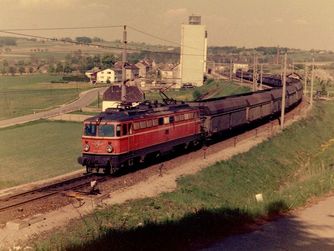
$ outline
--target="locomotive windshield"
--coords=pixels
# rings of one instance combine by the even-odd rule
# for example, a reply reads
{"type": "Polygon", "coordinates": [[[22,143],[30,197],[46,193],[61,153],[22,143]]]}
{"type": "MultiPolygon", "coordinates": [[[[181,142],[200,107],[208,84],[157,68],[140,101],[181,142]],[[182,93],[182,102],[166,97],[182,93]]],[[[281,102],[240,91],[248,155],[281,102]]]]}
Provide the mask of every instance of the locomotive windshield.
{"type": "Polygon", "coordinates": [[[97,126],[94,124],[85,124],[84,133],[85,136],[96,136],[97,132],[97,126]]]}
{"type": "Polygon", "coordinates": [[[98,136],[103,137],[114,137],[115,135],[114,125],[99,125],[98,130],[98,136]]]}

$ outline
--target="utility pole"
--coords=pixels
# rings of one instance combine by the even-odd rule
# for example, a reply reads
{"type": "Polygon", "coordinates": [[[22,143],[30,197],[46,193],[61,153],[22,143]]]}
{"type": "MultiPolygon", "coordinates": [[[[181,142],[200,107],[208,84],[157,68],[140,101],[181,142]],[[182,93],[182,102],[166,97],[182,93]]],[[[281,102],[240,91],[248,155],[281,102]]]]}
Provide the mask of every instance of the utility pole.
{"type": "Polygon", "coordinates": [[[307,80],[308,76],[307,71],[307,65],[305,62],[304,67],[304,92],[305,94],[303,95],[306,95],[307,89],[307,80]]]}
{"type": "Polygon", "coordinates": [[[260,89],[262,90],[263,76],[263,63],[261,63],[260,66],[260,89]]]}
{"type": "Polygon", "coordinates": [[[241,73],[240,82],[243,83],[243,69],[241,69],[241,73]]]}
{"type": "Polygon", "coordinates": [[[123,28],[123,44],[122,61],[122,77],[121,94],[121,102],[124,103],[126,102],[126,67],[125,69],[127,58],[127,34],[126,25],[124,25],[123,28]]]}
{"type": "Polygon", "coordinates": [[[313,95],[314,79],[314,58],[313,56],[312,62],[312,66],[311,79],[311,83],[310,98],[310,105],[312,108],[313,104],[313,95]]]}
{"type": "Polygon", "coordinates": [[[287,53],[285,53],[284,58],[283,78],[283,81],[282,86],[283,84],[282,91],[282,96],[281,113],[281,130],[285,129],[284,128],[284,120],[285,112],[286,94],[286,77],[287,57],[287,53]]]}
{"type": "Polygon", "coordinates": [[[230,69],[229,76],[229,80],[232,80],[233,66],[233,62],[231,57],[230,62],[230,69]]]}
{"type": "Polygon", "coordinates": [[[256,91],[257,79],[256,59],[257,59],[256,56],[256,54],[254,54],[253,63],[253,89],[252,87],[253,91],[256,91]]]}

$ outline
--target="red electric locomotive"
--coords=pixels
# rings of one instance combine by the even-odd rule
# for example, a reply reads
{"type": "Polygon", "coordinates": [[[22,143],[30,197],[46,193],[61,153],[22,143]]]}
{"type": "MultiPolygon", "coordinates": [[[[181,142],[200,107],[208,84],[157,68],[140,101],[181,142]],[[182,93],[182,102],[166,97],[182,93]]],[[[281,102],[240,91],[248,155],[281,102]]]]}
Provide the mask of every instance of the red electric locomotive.
{"type": "Polygon", "coordinates": [[[98,172],[101,167],[105,173],[113,172],[124,166],[131,166],[137,162],[141,162],[148,158],[154,158],[179,147],[187,148],[189,144],[198,144],[202,137],[199,110],[186,104],[172,104],[168,105],[154,104],[147,103],[131,109],[122,108],[116,109],[108,109],[104,112],[94,117],[92,117],[84,121],[82,141],[82,156],[78,158],[78,162],[82,165],[86,167],[87,172],[92,172],[95,168],[98,172]]]}

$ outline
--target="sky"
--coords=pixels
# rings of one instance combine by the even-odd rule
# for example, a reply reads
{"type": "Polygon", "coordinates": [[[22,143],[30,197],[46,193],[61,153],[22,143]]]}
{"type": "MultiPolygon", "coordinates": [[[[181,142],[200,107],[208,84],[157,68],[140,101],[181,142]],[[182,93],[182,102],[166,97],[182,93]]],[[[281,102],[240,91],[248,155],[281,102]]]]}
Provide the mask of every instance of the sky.
{"type": "MultiPolygon", "coordinates": [[[[202,24],[206,25],[208,33],[208,46],[236,46],[241,47],[276,46],[306,49],[317,49],[334,50],[334,0],[0,0],[0,30],[23,28],[96,26],[111,25],[129,25],[156,36],[180,43],[180,28],[182,23],[187,23],[189,14],[202,15],[202,24]]],[[[54,37],[98,36],[108,40],[122,39],[122,28],[109,28],[107,29],[100,29],[65,31],[25,31],[25,33],[30,34],[54,37]]],[[[129,29],[128,34],[128,40],[156,44],[169,44],[129,29]]]]}

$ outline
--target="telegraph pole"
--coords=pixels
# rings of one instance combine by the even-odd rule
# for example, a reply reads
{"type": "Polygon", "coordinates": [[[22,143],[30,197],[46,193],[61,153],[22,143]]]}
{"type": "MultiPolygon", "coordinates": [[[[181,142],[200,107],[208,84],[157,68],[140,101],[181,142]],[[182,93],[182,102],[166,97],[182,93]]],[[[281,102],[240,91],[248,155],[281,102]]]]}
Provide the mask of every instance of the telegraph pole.
{"type": "Polygon", "coordinates": [[[284,128],[284,120],[285,112],[286,94],[286,77],[287,57],[287,53],[285,53],[284,58],[283,78],[282,86],[283,84],[282,91],[282,96],[281,113],[281,130],[285,129],[284,128]]]}
{"type": "Polygon", "coordinates": [[[262,90],[263,76],[263,64],[264,63],[260,64],[260,89],[262,90]]]}
{"type": "Polygon", "coordinates": [[[314,79],[314,58],[313,56],[312,62],[312,66],[311,79],[311,83],[310,98],[310,105],[312,108],[313,104],[313,95],[314,79]]]}
{"type": "Polygon", "coordinates": [[[122,77],[121,94],[121,102],[124,103],[126,102],[126,67],[125,69],[127,58],[127,34],[126,25],[124,25],[123,28],[123,44],[122,61],[122,77]]]}
{"type": "Polygon", "coordinates": [[[304,92],[305,94],[303,95],[306,95],[307,89],[307,77],[308,79],[307,70],[307,65],[305,62],[304,69],[304,92]]]}
{"type": "Polygon", "coordinates": [[[252,87],[253,91],[256,91],[257,79],[256,59],[256,55],[254,53],[253,66],[253,89],[252,87]]]}
{"type": "Polygon", "coordinates": [[[230,62],[230,69],[229,76],[229,80],[232,80],[233,66],[233,62],[231,57],[230,62]]]}

